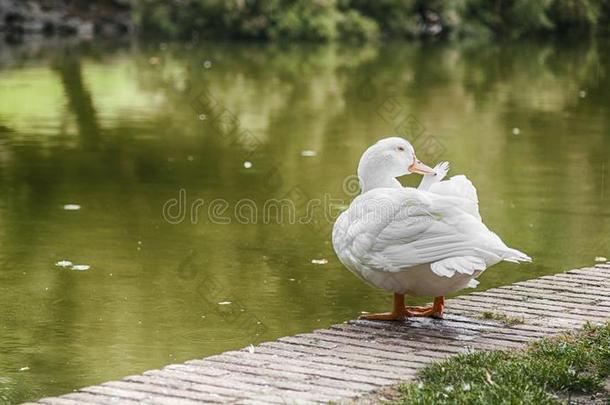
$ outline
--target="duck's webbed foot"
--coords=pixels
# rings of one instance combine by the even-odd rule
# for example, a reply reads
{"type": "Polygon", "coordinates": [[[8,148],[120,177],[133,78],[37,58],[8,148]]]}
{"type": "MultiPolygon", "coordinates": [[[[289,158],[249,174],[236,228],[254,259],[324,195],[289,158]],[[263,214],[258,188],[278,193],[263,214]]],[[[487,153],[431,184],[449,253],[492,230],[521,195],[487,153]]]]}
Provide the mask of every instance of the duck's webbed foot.
{"type": "Polygon", "coordinates": [[[364,314],[358,317],[363,320],[371,320],[394,321],[403,321],[407,318],[407,314],[403,311],[401,312],[390,312],[380,313],[364,314]]]}
{"type": "Polygon", "coordinates": [[[407,316],[411,317],[422,316],[426,316],[430,313],[431,313],[433,307],[431,306],[405,306],[405,309],[407,316]]]}
{"type": "Polygon", "coordinates": [[[443,317],[444,303],[444,296],[435,297],[434,302],[432,306],[405,306],[406,317],[426,317],[439,318],[439,319],[443,317]]]}
{"type": "Polygon", "coordinates": [[[368,320],[397,321],[403,321],[408,317],[404,303],[404,294],[398,294],[394,293],[394,307],[392,312],[365,314],[364,314],[359,317],[359,319],[368,320]]]}

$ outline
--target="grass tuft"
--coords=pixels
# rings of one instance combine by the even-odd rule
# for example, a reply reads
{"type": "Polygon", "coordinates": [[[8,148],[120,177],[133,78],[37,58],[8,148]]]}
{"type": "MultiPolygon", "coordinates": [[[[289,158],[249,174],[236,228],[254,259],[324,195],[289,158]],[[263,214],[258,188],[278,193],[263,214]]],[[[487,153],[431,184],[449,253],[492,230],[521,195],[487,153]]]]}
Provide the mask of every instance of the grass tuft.
{"type": "Polygon", "coordinates": [[[483,319],[495,320],[502,323],[506,325],[515,325],[524,323],[524,319],[522,318],[510,316],[503,313],[494,312],[490,311],[485,311],[481,313],[480,317],[483,319]]]}
{"type": "Polygon", "coordinates": [[[582,331],[543,339],[531,345],[526,349],[513,352],[491,351],[483,351],[459,355],[443,362],[428,366],[420,372],[418,382],[404,384],[399,387],[400,397],[392,404],[513,404],[520,403],[553,404],[561,403],[559,396],[563,397],[581,394],[590,394],[603,391],[604,379],[610,376],[610,323],[603,326],[586,325],[582,331]]]}

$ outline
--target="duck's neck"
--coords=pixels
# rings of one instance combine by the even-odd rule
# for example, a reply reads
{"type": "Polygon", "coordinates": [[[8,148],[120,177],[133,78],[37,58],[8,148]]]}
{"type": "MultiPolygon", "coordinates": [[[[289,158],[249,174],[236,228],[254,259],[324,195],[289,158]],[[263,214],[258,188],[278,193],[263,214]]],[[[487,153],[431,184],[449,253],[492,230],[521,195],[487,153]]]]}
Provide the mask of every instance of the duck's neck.
{"type": "Polygon", "coordinates": [[[400,188],[403,186],[396,179],[387,173],[377,170],[371,170],[366,167],[359,168],[358,173],[360,184],[361,192],[364,193],[373,189],[378,188],[400,188]]]}

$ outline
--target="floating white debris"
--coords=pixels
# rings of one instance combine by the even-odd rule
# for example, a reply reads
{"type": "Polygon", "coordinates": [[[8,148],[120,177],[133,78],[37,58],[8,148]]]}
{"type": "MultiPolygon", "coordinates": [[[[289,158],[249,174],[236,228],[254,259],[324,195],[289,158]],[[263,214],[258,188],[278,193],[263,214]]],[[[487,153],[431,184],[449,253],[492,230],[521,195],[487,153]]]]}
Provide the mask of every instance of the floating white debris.
{"type": "Polygon", "coordinates": [[[55,266],[65,268],[70,267],[74,264],[70,261],[66,260],[62,260],[55,263],[55,266]]]}
{"type": "Polygon", "coordinates": [[[208,60],[205,60],[203,64],[204,68],[208,69],[211,68],[212,64],[212,62],[208,60]]]}
{"type": "Polygon", "coordinates": [[[64,210],[80,210],[81,208],[81,206],[77,204],[65,204],[63,207],[64,210]]]}
{"type": "Polygon", "coordinates": [[[598,262],[605,262],[609,260],[606,257],[598,256],[596,258],[595,256],[595,261],[598,262]]]}
{"type": "Polygon", "coordinates": [[[326,259],[314,259],[310,261],[312,262],[310,263],[314,264],[323,265],[328,263],[328,260],[326,259]]]}
{"type": "Polygon", "coordinates": [[[579,91],[579,97],[582,98],[586,98],[587,94],[587,92],[583,90],[579,91]]]}
{"type": "Polygon", "coordinates": [[[317,152],[313,150],[305,150],[301,151],[301,156],[306,157],[313,157],[317,156],[317,152]]]}
{"type": "Polygon", "coordinates": [[[249,353],[254,354],[255,352],[255,348],[251,343],[247,348],[249,353]]]}
{"type": "Polygon", "coordinates": [[[203,120],[202,121],[206,119],[207,117],[205,114],[201,114],[198,116],[199,120],[203,120]]]}
{"type": "Polygon", "coordinates": [[[514,127],[512,130],[512,134],[515,135],[519,135],[520,133],[520,129],[518,127],[514,127]]]}
{"type": "Polygon", "coordinates": [[[218,302],[218,305],[229,305],[233,303],[229,301],[221,301],[223,302],[218,302]]]}
{"type": "Polygon", "coordinates": [[[253,166],[252,162],[248,161],[245,161],[243,164],[244,168],[248,169],[252,167],[253,166]]]}
{"type": "Polygon", "coordinates": [[[290,278],[289,281],[293,282],[296,281],[294,278],[290,278]]]}
{"type": "Polygon", "coordinates": [[[79,264],[78,265],[74,265],[70,268],[73,270],[78,271],[86,271],[90,269],[92,267],[88,265],[79,264]]]}
{"type": "Polygon", "coordinates": [[[22,367],[17,371],[23,372],[21,371],[26,371],[30,370],[30,368],[26,366],[27,367],[22,367]]]}

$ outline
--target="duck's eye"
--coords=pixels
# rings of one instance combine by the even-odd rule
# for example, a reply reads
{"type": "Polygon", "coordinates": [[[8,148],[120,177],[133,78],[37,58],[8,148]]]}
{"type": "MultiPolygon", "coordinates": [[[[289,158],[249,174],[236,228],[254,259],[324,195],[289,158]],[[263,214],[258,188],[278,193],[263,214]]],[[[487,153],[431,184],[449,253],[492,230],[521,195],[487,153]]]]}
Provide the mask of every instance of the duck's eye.
{"type": "Polygon", "coordinates": [[[399,149],[397,150],[402,152],[405,151],[405,148],[401,146],[400,146],[396,149],[399,149]]]}

